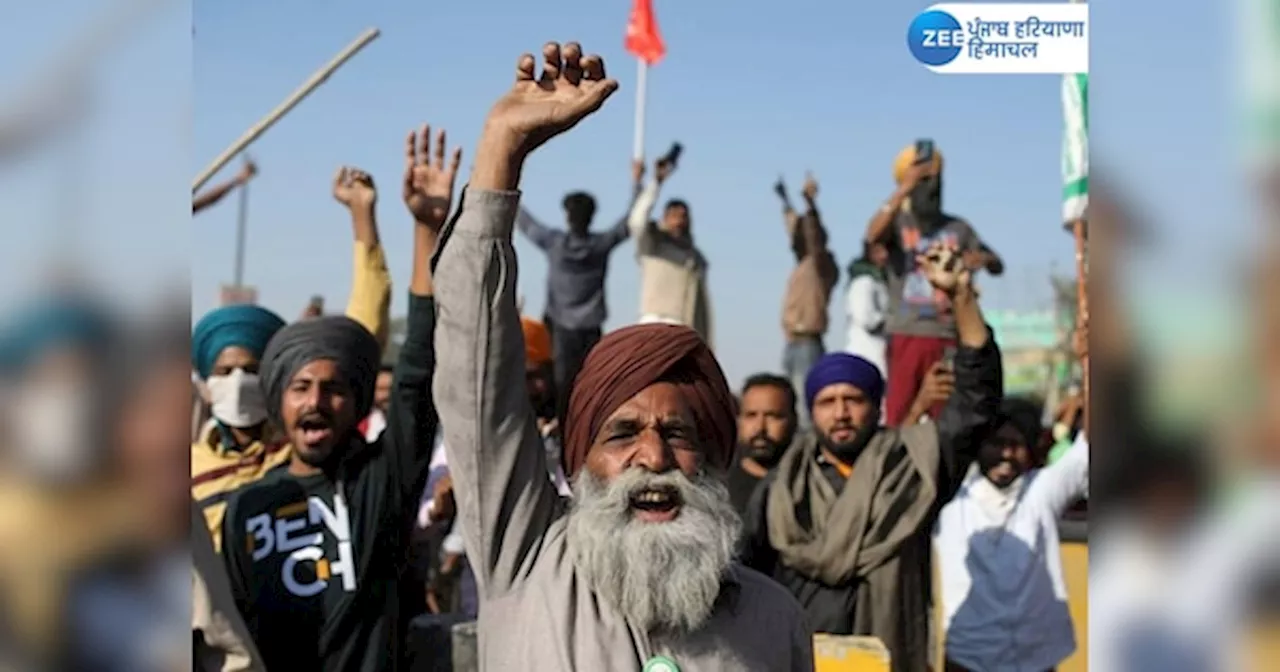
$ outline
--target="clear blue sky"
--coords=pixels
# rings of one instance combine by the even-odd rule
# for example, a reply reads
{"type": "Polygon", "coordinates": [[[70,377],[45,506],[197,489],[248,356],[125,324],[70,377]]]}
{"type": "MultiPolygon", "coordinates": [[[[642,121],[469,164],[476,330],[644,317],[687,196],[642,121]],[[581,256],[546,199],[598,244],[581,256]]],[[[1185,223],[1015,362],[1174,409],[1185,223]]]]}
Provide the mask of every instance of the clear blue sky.
{"type": "MultiPolygon", "coordinates": [[[[654,0],[669,56],[650,72],[647,151],[655,156],[677,139],[687,147],[681,167],[664,193],[691,202],[696,239],[711,263],[718,354],[733,385],[755,370],[780,369],[779,303],[791,262],[771,185],[782,171],[794,189],[811,168],[822,183],[820,201],[841,267],[855,254],[865,221],[891,189],[890,164],[895,152],[918,136],[934,137],[946,158],[945,206],[970,220],[1011,266],[1005,279],[983,279],[989,303],[1003,307],[1034,307],[1046,299],[1048,268],[1072,269],[1072,239],[1060,230],[1060,79],[1052,76],[938,76],[913,63],[904,44],[905,27],[924,2],[682,2],[654,0]]],[[[188,174],[196,172],[367,26],[378,26],[382,35],[250,149],[263,171],[251,187],[247,281],[259,287],[262,302],[292,320],[313,293],[325,295],[332,311],[345,305],[350,275],[350,229],[345,211],[328,194],[334,169],[345,162],[371,171],[381,187],[379,221],[395,285],[393,314],[404,311],[412,230],[398,196],[404,132],[424,121],[445,127],[469,154],[489,104],[508,86],[515,57],[549,39],[576,39],[603,55],[622,88],[597,115],[538,152],[524,172],[524,202],[539,218],[559,224],[559,200],[567,190],[584,189],[597,195],[601,227],[626,207],[636,64],[621,47],[629,0],[583,3],[570,15],[557,6],[502,0],[459,2],[288,0],[224,2],[196,1],[193,61],[194,141],[188,174]]],[[[1207,3],[1135,3],[1094,7],[1094,164],[1108,167],[1136,192],[1162,197],[1144,202],[1167,235],[1164,263],[1180,269],[1203,258],[1203,231],[1227,231],[1240,217],[1230,183],[1228,54],[1216,50],[1231,29],[1224,11],[1207,3]],[[1205,44],[1205,48],[1143,50],[1129,40],[1138,27],[1173,44],[1205,44]]],[[[192,316],[214,307],[219,283],[231,280],[236,213],[234,197],[192,222],[192,316]]],[[[608,284],[611,329],[636,319],[638,290],[633,247],[628,243],[615,252],[608,284]]],[[[527,312],[541,314],[546,261],[517,235],[527,312]]],[[[832,303],[828,348],[841,346],[844,322],[842,289],[832,303]]],[[[1232,234],[1210,238],[1210,247],[1230,246],[1232,234]]]]}

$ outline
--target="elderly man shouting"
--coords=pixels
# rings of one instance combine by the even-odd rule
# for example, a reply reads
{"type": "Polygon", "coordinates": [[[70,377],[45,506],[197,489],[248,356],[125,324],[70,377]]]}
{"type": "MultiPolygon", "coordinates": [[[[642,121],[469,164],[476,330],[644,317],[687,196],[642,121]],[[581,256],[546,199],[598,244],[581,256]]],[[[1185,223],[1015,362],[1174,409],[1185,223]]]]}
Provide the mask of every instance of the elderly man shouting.
{"type": "Polygon", "coordinates": [[[525,353],[516,301],[517,268],[511,233],[519,204],[518,179],[524,160],[535,148],[589,116],[617,87],[598,56],[584,56],[576,43],[545,45],[543,72],[538,78],[532,55],[520,57],[515,86],[492,108],[478,147],[474,171],[457,217],[443,232],[434,273],[438,284],[437,373],[434,384],[467,552],[473,563],[481,600],[479,629],[481,669],[610,672],[812,670],[811,639],[798,603],[772,581],[731,561],[739,522],[722,479],[736,439],[732,398],[716,360],[697,334],[686,327],[658,324],[627,328],[604,337],[587,358],[571,393],[565,428],[565,469],[574,479],[574,503],[566,505],[546,476],[546,457],[526,390],[510,383],[525,374],[525,353]]]}

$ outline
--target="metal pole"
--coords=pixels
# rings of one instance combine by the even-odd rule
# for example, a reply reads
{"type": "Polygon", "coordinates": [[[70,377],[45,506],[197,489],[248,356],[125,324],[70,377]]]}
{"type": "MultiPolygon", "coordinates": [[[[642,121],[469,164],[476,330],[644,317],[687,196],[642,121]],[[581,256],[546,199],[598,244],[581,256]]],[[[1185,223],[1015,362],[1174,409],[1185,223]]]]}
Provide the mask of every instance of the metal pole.
{"type": "Polygon", "coordinates": [[[633,160],[644,160],[645,115],[647,84],[647,76],[648,64],[642,59],[638,59],[637,84],[633,145],[633,160]]]}
{"type": "MultiPolygon", "coordinates": [[[[249,191],[249,186],[246,182],[239,186],[236,245],[233,276],[233,284],[239,291],[244,285],[244,275],[247,229],[247,214],[249,191]]],[[[250,162],[246,155],[243,162],[247,166],[250,162]]]]}

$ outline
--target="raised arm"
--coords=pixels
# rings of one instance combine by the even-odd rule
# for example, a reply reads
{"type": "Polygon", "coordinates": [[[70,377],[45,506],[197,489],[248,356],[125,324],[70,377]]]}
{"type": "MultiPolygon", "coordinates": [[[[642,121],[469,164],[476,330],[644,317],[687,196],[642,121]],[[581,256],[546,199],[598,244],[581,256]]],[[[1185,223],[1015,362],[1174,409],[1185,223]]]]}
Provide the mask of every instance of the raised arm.
{"type": "Polygon", "coordinates": [[[416,516],[421,492],[426,482],[439,420],[432,393],[432,378],[436,368],[434,343],[436,311],[430,264],[440,230],[448,214],[456,175],[461,158],[461,149],[455,149],[447,165],[444,158],[445,134],[440,130],[435,155],[432,159],[429,127],[424,125],[420,135],[412,132],[408,135],[403,199],[414,220],[414,245],[406,335],[395,366],[393,388],[389,406],[386,450],[397,478],[406,525],[416,516]]]}
{"type": "MultiPolygon", "coordinates": [[[[934,287],[945,293],[951,299],[958,337],[958,345],[954,360],[954,390],[936,421],[941,457],[942,482],[951,485],[957,484],[976,455],[979,444],[996,419],[1003,394],[1002,368],[1000,351],[985,322],[972,283],[972,272],[965,268],[960,254],[937,243],[918,260],[934,287]]],[[[952,487],[942,489],[950,493],[952,487]]]]}
{"type": "Polygon", "coordinates": [[[354,254],[351,289],[346,314],[370,331],[378,341],[380,348],[385,348],[389,334],[391,287],[391,279],[380,242],[375,212],[376,208],[377,192],[371,175],[359,169],[344,166],[339,168],[334,178],[333,193],[336,200],[348,209],[352,222],[354,254]]]}
{"type": "Polygon", "coordinates": [[[607,232],[604,238],[604,243],[610,250],[628,239],[631,235],[630,216],[638,200],[643,187],[644,164],[642,160],[633,160],[632,165],[632,176],[631,199],[626,211],[607,232]]]}
{"type": "Polygon", "coordinates": [[[257,168],[255,164],[250,161],[245,163],[239,173],[231,179],[209,189],[193,198],[192,207],[192,215],[196,214],[220,201],[233,190],[246,184],[256,175],[257,168]]]}
{"type": "Polygon", "coordinates": [[[520,207],[517,214],[516,223],[521,232],[537,246],[545,251],[552,245],[557,233],[554,229],[546,226],[533,217],[524,207],[520,207]]]}
{"type": "Polygon", "coordinates": [[[1082,431],[1074,443],[1059,461],[1041,470],[1036,478],[1034,487],[1041,492],[1051,511],[1060,517],[1077,499],[1088,496],[1089,480],[1089,447],[1082,431]]]}
{"type": "Polygon", "coordinates": [[[656,204],[660,192],[661,186],[675,169],[674,165],[661,162],[655,164],[655,177],[643,187],[633,201],[628,218],[628,226],[631,237],[635,238],[638,252],[647,245],[656,231],[652,223],[653,210],[656,204]]]}
{"type": "Polygon", "coordinates": [[[509,592],[521,582],[532,565],[550,524],[563,512],[560,499],[547,476],[545,452],[525,389],[510,382],[524,378],[525,367],[523,336],[516,304],[516,258],[511,238],[519,200],[518,186],[524,159],[543,142],[568,129],[598,108],[618,84],[604,77],[603,62],[596,56],[583,57],[577,44],[560,45],[552,43],[543,47],[544,67],[541,84],[535,77],[535,61],[528,53],[519,59],[515,86],[492,107],[481,137],[470,184],[463,194],[459,214],[444,229],[436,257],[438,370],[434,387],[442,421],[459,518],[480,593],[488,598],[509,592]]]}
{"type": "Polygon", "coordinates": [[[892,232],[892,224],[903,203],[920,179],[933,171],[935,166],[931,163],[924,163],[911,166],[901,182],[871,218],[868,223],[865,235],[865,240],[870,243],[887,242],[892,232]]]}

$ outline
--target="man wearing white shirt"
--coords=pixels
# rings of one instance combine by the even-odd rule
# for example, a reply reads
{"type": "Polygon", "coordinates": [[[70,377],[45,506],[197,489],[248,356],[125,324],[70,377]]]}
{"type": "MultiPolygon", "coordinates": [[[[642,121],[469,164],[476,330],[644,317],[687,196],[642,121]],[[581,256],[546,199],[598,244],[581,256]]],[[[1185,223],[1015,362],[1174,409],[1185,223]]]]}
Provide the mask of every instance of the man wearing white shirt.
{"type": "Polygon", "coordinates": [[[846,294],[847,326],[846,351],[860,356],[876,365],[882,375],[887,378],[886,341],[885,329],[888,313],[888,292],[886,284],[884,267],[887,257],[887,248],[881,244],[864,243],[864,253],[851,263],[848,269],[850,280],[846,294]]]}
{"type": "Polygon", "coordinates": [[[939,570],[947,671],[1040,672],[1053,669],[1075,651],[1076,645],[1061,562],[1058,522],[1063,513],[1088,491],[1089,451],[1083,435],[1060,461],[1044,469],[1030,469],[1030,447],[1039,429],[1038,417],[1012,410],[1007,403],[996,432],[980,449],[978,457],[953,500],[942,509],[933,536],[939,570]]]}

